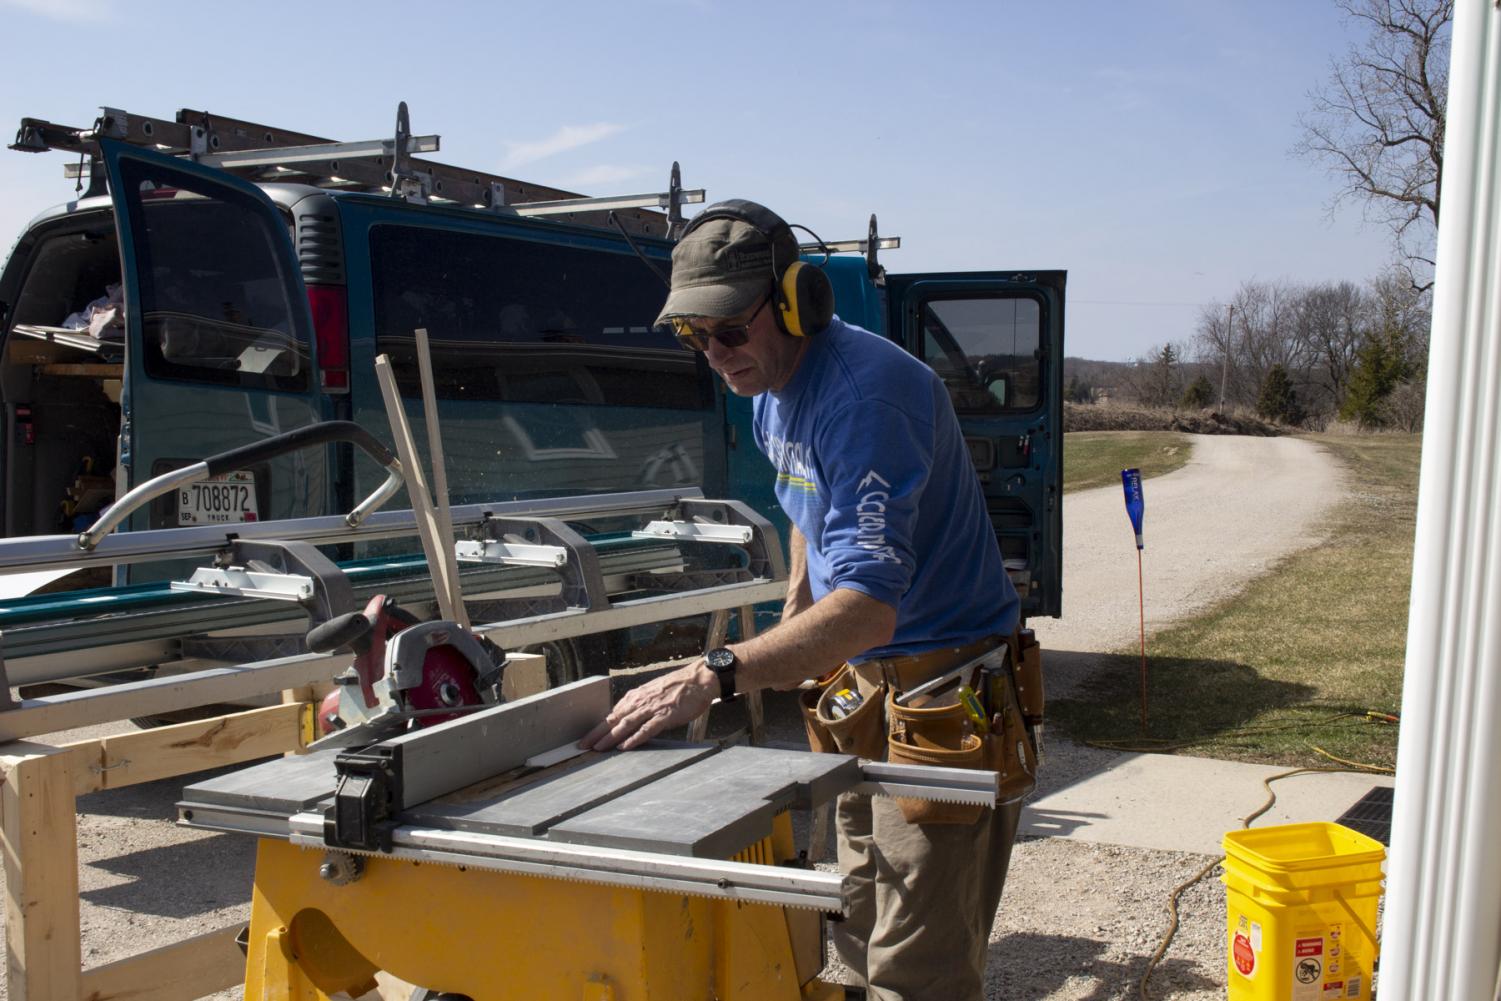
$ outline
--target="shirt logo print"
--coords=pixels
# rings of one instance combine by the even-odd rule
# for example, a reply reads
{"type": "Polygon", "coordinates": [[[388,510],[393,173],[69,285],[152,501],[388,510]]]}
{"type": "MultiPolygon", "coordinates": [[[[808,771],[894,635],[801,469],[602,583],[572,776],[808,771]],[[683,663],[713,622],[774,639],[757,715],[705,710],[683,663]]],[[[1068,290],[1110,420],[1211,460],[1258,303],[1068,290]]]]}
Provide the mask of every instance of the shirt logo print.
{"type": "Polygon", "coordinates": [[[768,440],[767,456],[778,471],[778,483],[785,483],[794,489],[807,493],[817,494],[817,487],[813,475],[813,466],[810,447],[804,442],[790,442],[774,435],[768,440]]]}
{"type": "Polygon", "coordinates": [[[886,504],[890,499],[891,484],[872,469],[860,482],[856,488],[863,492],[856,507],[857,525],[856,545],[870,552],[874,558],[885,562],[900,563],[899,558],[887,540],[886,504]]]}

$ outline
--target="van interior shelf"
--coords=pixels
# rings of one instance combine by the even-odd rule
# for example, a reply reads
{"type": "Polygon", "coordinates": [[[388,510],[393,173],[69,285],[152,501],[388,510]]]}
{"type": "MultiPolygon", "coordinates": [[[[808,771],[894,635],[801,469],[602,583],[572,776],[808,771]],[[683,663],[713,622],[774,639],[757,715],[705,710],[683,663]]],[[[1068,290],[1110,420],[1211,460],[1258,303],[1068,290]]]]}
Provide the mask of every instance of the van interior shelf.
{"type": "Polygon", "coordinates": [[[34,324],[19,323],[12,326],[12,333],[19,336],[40,340],[97,354],[105,347],[118,349],[119,344],[106,344],[85,331],[34,324]]]}
{"type": "Polygon", "coordinates": [[[97,378],[110,379],[123,379],[123,363],[47,363],[40,366],[40,374],[52,376],[97,378]]]}

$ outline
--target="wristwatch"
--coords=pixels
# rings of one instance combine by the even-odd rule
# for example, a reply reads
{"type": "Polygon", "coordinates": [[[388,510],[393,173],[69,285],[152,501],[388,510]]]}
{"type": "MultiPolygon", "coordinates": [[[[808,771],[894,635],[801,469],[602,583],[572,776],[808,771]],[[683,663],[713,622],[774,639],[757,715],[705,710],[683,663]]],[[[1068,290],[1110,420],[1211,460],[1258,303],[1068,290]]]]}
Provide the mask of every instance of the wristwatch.
{"type": "Polygon", "coordinates": [[[706,664],[714,672],[720,683],[720,701],[727,702],[736,699],[736,672],[739,662],[734,651],[726,647],[717,647],[705,653],[706,664]]]}

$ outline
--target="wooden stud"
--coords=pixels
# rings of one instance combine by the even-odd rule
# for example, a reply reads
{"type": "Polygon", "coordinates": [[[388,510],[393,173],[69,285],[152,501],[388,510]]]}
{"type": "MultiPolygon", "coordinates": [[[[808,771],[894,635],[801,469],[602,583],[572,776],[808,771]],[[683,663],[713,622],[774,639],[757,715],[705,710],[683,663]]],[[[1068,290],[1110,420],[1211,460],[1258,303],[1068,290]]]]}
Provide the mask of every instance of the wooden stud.
{"type": "Polygon", "coordinates": [[[82,972],[81,1001],[191,1001],[210,993],[243,984],[246,959],[234,942],[243,924],[237,923],[192,938],[82,972]]]}
{"type": "Polygon", "coordinates": [[[6,930],[8,993],[9,1001],[78,1001],[81,987],[81,956],[77,848],[72,751],[19,741],[0,749],[0,838],[6,875],[6,930]]]}
{"type": "Polygon", "coordinates": [[[457,621],[453,601],[453,588],[447,580],[447,563],[439,546],[452,545],[452,540],[439,540],[440,532],[427,484],[406,417],[400,394],[388,356],[381,354],[375,360],[376,373],[400,460],[405,472],[406,486],[428,564],[441,617],[446,620],[457,621]]]}
{"type": "Polygon", "coordinates": [[[182,676],[164,676],[97,689],[89,689],[22,701],[22,707],[0,713],[0,742],[114,721],[239,700],[331,678],[348,664],[347,654],[314,654],[266,662],[260,666],[214,668],[182,676]]]}
{"type": "Polygon", "coordinates": [[[304,717],[309,708],[306,704],[286,704],[198,721],[69,744],[60,749],[75,753],[74,792],[79,795],[107,789],[113,789],[211,768],[279,755],[305,746],[304,717]]]}
{"type": "Polygon", "coordinates": [[[510,652],[507,657],[502,683],[502,694],[507,702],[513,702],[548,690],[549,684],[545,655],[510,652]]]}
{"type": "Polygon", "coordinates": [[[429,445],[429,458],[432,468],[432,487],[439,533],[444,546],[440,549],[445,565],[445,572],[451,591],[451,599],[455,612],[454,622],[467,629],[471,625],[463,602],[456,556],[443,449],[430,351],[426,328],[417,328],[415,332],[426,427],[429,445]]]}

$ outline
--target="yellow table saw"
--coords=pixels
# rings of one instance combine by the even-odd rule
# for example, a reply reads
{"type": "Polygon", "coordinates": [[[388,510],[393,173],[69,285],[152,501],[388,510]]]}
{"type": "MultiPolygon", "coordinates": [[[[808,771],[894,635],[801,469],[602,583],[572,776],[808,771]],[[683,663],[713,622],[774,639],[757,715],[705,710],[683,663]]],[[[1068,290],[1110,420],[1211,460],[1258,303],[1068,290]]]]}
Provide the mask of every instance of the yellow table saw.
{"type": "Polygon", "coordinates": [[[789,810],[817,806],[849,791],[995,805],[996,773],[872,763],[848,756],[769,748],[657,741],[631,752],[577,753],[572,744],[609,710],[609,680],[592,679],[367,745],[358,731],[336,734],[310,751],[205,781],[185,789],[178,816],[184,825],[260,835],[245,974],[247,999],[310,1001],[370,990],[379,970],[434,992],[484,1001],[559,999],[574,1001],[768,1001],[843,997],[842,988],[821,981],[824,921],[848,907],[843,876],[808,868],[795,849],[789,810]]]}

